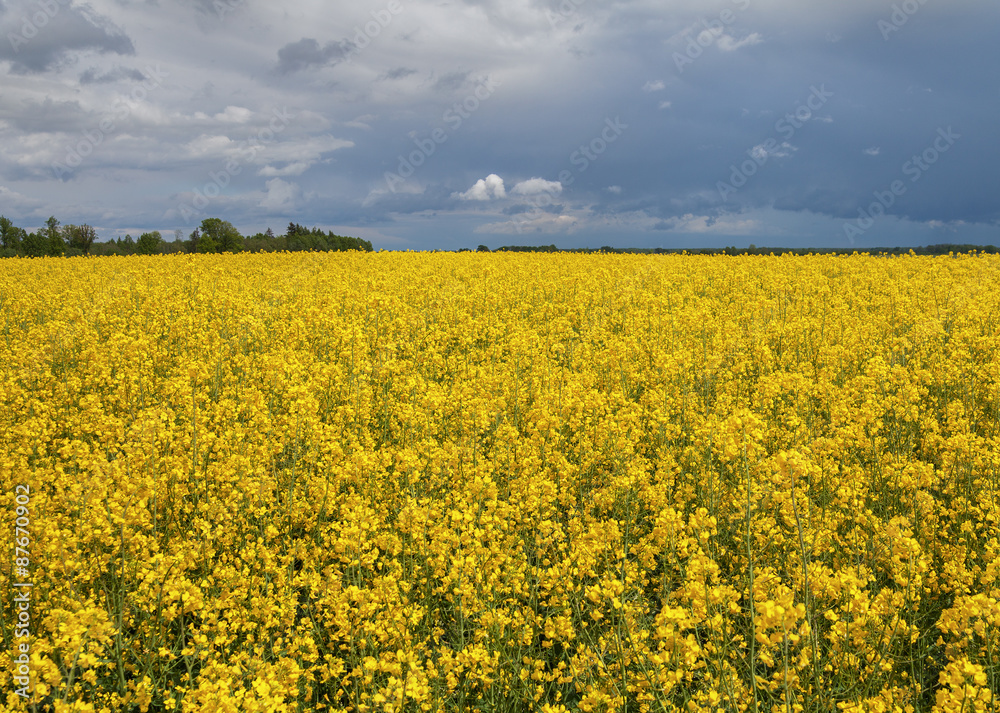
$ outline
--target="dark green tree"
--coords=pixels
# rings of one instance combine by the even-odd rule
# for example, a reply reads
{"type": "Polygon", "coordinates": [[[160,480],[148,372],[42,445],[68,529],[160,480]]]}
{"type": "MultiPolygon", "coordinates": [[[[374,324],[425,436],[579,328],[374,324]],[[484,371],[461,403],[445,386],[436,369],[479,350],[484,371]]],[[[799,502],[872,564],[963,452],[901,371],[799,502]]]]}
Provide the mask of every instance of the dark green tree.
{"type": "Polygon", "coordinates": [[[18,252],[22,251],[22,243],[27,234],[24,229],[13,225],[12,221],[3,216],[0,216],[0,244],[5,249],[18,252]]]}
{"type": "Polygon", "coordinates": [[[66,243],[60,229],[60,223],[53,215],[46,222],[46,227],[43,232],[46,242],[46,254],[50,256],[62,256],[66,250],[66,243]]]}
{"type": "Polygon", "coordinates": [[[372,246],[370,242],[363,239],[344,236],[339,236],[330,231],[326,233],[315,227],[311,230],[301,225],[291,222],[288,227],[285,234],[287,249],[291,251],[300,250],[328,250],[332,251],[355,250],[372,251],[372,246]]]}
{"type": "Polygon", "coordinates": [[[199,237],[196,240],[196,247],[195,252],[200,253],[219,253],[219,246],[211,234],[205,233],[201,233],[199,237]]]}
{"type": "Polygon", "coordinates": [[[160,248],[163,243],[163,239],[159,231],[154,231],[143,233],[136,242],[136,250],[138,254],[149,255],[160,253],[160,248]]]}
{"type": "Polygon", "coordinates": [[[67,225],[63,227],[63,237],[70,247],[78,249],[84,254],[89,254],[91,248],[96,238],[96,232],[94,228],[86,224],[81,225],[67,225]]]}
{"type": "Polygon", "coordinates": [[[31,257],[42,257],[48,254],[48,241],[46,235],[41,231],[27,234],[22,242],[22,250],[25,255],[31,257]]]}
{"type": "MultiPolygon", "coordinates": [[[[230,222],[215,218],[207,218],[202,221],[201,228],[201,241],[208,239],[217,247],[212,251],[236,253],[243,250],[244,242],[243,236],[239,232],[230,222]]],[[[199,242],[199,252],[208,252],[208,250],[203,250],[199,242]]]]}

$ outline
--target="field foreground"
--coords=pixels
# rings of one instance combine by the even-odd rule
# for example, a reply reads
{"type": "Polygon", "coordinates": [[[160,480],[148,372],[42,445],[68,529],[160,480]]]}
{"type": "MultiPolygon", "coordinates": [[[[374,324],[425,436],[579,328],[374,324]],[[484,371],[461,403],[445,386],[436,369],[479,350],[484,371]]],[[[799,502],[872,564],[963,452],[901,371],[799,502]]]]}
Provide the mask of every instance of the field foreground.
{"type": "Polygon", "coordinates": [[[1000,257],[916,258],[300,253],[296,254],[13,260],[0,262],[0,514],[4,552],[15,562],[15,526],[27,523],[28,574],[2,566],[1,710],[108,711],[819,711],[997,711],[1000,676],[1000,296],[1000,257]],[[22,643],[29,642],[30,698],[13,683],[22,643]],[[30,583],[29,621],[18,619],[18,583],[30,583]]]}

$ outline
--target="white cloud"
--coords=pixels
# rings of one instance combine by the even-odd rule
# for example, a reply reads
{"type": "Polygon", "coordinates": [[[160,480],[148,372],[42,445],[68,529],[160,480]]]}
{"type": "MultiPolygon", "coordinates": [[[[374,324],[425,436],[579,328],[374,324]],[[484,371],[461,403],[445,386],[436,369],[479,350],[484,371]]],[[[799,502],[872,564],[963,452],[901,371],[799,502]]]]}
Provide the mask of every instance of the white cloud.
{"type": "Polygon", "coordinates": [[[622,193],[622,187],[617,185],[607,186],[606,190],[611,193],[618,195],[622,193]]]}
{"type": "Polygon", "coordinates": [[[661,101],[659,104],[659,109],[662,109],[661,110],[670,108],[673,104],[669,101],[661,101]]]}
{"type": "Polygon", "coordinates": [[[559,194],[562,190],[562,186],[560,182],[556,181],[550,181],[536,177],[518,183],[512,188],[511,193],[521,195],[534,195],[542,193],[559,194]]]}
{"type": "Polygon", "coordinates": [[[311,167],[312,162],[306,161],[297,161],[280,168],[269,165],[265,166],[258,171],[257,175],[266,177],[289,176],[299,176],[311,167]]]}
{"type": "Polygon", "coordinates": [[[339,149],[355,147],[353,141],[339,139],[329,135],[322,135],[305,138],[288,137],[268,144],[264,144],[258,155],[259,161],[254,161],[262,163],[266,160],[268,163],[281,162],[313,162],[319,159],[322,154],[339,149]]]}
{"type": "Polygon", "coordinates": [[[513,234],[528,233],[553,233],[572,232],[574,228],[579,227],[579,218],[568,215],[557,215],[542,213],[526,217],[521,217],[508,221],[484,224],[475,229],[475,233],[513,234]]]}
{"type": "Polygon", "coordinates": [[[378,117],[372,114],[365,114],[359,116],[352,120],[344,122],[345,126],[367,130],[373,129],[371,123],[378,117]]]}
{"type": "Polygon", "coordinates": [[[195,158],[218,157],[224,156],[227,152],[235,148],[235,143],[228,136],[220,135],[211,135],[203,134],[185,144],[190,157],[195,158]]]}
{"type": "Polygon", "coordinates": [[[760,34],[755,32],[741,40],[737,40],[728,34],[724,34],[718,39],[716,44],[721,51],[730,52],[745,46],[750,46],[758,44],[764,41],[760,34]]]}
{"type": "MultiPolygon", "coordinates": [[[[320,159],[322,154],[339,149],[353,147],[355,142],[335,138],[329,135],[315,136],[296,139],[289,137],[269,142],[254,139],[256,143],[251,145],[247,139],[242,138],[235,140],[225,135],[202,134],[185,145],[188,158],[228,160],[229,159],[267,166],[277,163],[304,164],[310,165],[320,159]]],[[[264,172],[259,175],[297,175],[306,169],[295,173],[264,172]]]]}
{"type": "Polygon", "coordinates": [[[25,210],[43,205],[43,201],[33,198],[28,197],[3,185],[0,185],[0,201],[7,209],[16,208],[25,210]]]}
{"type": "Polygon", "coordinates": [[[652,80],[646,82],[642,89],[645,92],[649,93],[654,92],[661,91],[665,89],[665,83],[661,80],[652,80]]]}
{"type": "Polygon", "coordinates": [[[464,200],[486,201],[492,199],[501,199],[506,197],[506,193],[503,180],[502,178],[495,174],[490,174],[484,179],[480,179],[467,191],[460,193],[453,193],[451,198],[458,198],[464,200]]]}
{"type": "Polygon", "coordinates": [[[230,123],[244,124],[250,121],[254,116],[254,112],[246,108],[235,106],[227,106],[223,112],[215,114],[213,118],[219,121],[230,123]]]}
{"type": "Polygon", "coordinates": [[[880,154],[880,147],[869,147],[871,148],[864,149],[863,153],[870,156],[876,156],[880,154]]]}
{"type": "Polygon", "coordinates": [[[682,216],[668,219],[660,224],[660,229],[666,229],[672,232],[706,234],[741,235],[752,235],[758,233],[763,227],[759,220],[747,218],[717,218],[689,213],[682,216]]]}
{"type": "Polygon", "coordinates": [[[273,178],[266,182],[267,193],[259,203],[259,207],[276,212],[286,211],[294,208],[296,200],[301,193],[299,186],[293,182],[287,182],[279,178],[273,178]]]}
{"type": "Polygon", "coordinates": [[[787,142],[783,142],[779,145],[775,145],[772,149],[768,150],[765,144],[759,144],[753,147],[750,151],[752,157],[756,159],[765,159],[770,157],[783,158],[793,155],[791,154],[799,149],[787,142]]]}

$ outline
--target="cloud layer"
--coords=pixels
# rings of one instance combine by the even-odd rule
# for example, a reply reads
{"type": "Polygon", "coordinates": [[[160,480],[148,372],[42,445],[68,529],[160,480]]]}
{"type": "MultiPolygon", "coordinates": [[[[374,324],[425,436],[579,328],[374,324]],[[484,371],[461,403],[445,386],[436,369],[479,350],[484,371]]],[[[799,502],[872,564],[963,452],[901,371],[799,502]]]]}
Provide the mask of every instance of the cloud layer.
{"type": "Polygon", "coordinates": [[[478,0],[374,0],[337,9],[312,1],[283,6],[246,0],[184,0],[174,4],[127,0],[8,0],[0,5],[0,72],[0,212],[26,227],[40,227],[48,216],[95,225],[101,239],[145,229],[189,232],[206,216],[224,217],[248,233],[295,222],[350,232],[387,247],[446,248],[531,241],[536,234],[562,246],[607,244],[669,247],[728,244],[865,246],[943,242],[998,242],[1000,211],[995,198],[1000,146],[993,122],[1000,96],[995,79],[1000,8],[987,0],[913,4],[900,11],[857,0],[805,8],[788,0],[744,0],[605,3],[478,0]]]}

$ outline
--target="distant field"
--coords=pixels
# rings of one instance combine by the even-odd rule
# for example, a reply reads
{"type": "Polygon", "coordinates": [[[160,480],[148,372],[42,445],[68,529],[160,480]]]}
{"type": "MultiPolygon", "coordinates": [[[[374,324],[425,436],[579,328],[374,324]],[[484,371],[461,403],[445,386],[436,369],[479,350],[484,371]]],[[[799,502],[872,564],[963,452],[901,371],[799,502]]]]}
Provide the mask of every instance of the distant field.
{"type": "Polygon", "coordinates": [[[349,252],[0,260],[0,513],[4,553],[0,709],[70,711],[712,711],[998,711],[990,690],[1000,692],[1000,295],[1000,257],[727,256],[349,252]]]}

